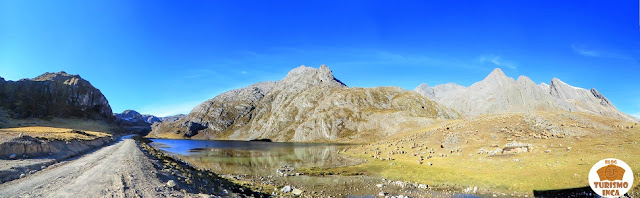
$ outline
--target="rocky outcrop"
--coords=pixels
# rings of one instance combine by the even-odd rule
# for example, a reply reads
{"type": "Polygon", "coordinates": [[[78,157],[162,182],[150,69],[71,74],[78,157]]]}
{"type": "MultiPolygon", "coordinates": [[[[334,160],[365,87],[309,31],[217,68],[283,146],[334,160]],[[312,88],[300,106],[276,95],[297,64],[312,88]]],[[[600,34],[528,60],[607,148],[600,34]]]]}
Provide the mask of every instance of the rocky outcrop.
{"type": "Polygon", "coordinates": [[[543,83],[536,85],[532,80],[525,76],[521,76],[516,80],[506,76],[498,67],[486,77],[486,78],[467,87],[462,86],[451,83],[442,85],[437,85],[432,88],[422,84],[415,89],[414,91],[441,104],[453,109],[465,115],[474,116],[485,114],[511,112],[528,112],[546,110],[579,111],[626,120],[637,121],[637,119],[621,112],[606,98],[595,89],[587,90],[582,88],[574,87],[555,78],[551,80],[550,85],[543,83]]]}
{"type": "Polygon", "coordinates": [[[245,88],[226,92],[197,106],[186,117],[174,122],[166,122],[155,125],[149,137],[166,137],[171,134],[200,139],[270,139],[276,141],[365,141],[395,133],[409,128],[427,125],[435,119],[458,117],[457,113],[413,92],[394,87],[360,88],[349,88],[343,83],[335,78],[329,68],[324,65],[317,69],[303,66],[291,70],[284,79],[279,81],[258,83],[245,88]]]}
{"type": "Polygon", "coordinates": [[[0,106],[9,112],[12,117],[17,118],[24,118],[33,117],[37,118],[56,117],[76,117],[113,120],[111,107],[103,94],[86,80],[77,75],[71,75],[64,72],[46,73],[32,79],[24,79],[17,81],[8,81],[0,80],[0,106]]]}

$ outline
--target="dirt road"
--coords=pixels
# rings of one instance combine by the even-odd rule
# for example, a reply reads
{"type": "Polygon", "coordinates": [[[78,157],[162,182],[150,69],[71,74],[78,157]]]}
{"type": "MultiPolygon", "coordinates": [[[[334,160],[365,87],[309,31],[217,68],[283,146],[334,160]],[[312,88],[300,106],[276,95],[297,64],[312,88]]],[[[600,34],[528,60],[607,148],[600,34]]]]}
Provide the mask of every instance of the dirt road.
{"type": "Polygon", "coordinates": [[[189,195],[177,190],[167,187],[166,183],[170,178],[156,170],[153,163],[158,163],[145,155],[139,148],[134,140],[129,137],[125,137],[117,142],[74,160],[63,162],[52,166],[32,175],[0,185],[0,197],[172,197],[176,196],[183,197],[189,195]]]}

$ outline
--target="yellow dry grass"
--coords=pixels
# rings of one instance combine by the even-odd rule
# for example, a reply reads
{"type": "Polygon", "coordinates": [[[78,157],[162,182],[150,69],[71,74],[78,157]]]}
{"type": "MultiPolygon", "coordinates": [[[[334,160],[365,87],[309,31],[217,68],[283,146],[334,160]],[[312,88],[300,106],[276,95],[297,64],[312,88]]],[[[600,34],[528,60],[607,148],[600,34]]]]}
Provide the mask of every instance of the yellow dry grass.
{"type": "Polygon", "coordinates": [[[20,134],[26,135],[38,138],[48,139],[55,140],[72,140],[76,139],[81,140],[91,140],[102,137],[111,136],[110,134],[104,132],[88,131],[81,131],[87,134],[71,132],[73,131],[73,129],[65,128],[46,127],[34,126],[28,127],[6,128],[0,129],[0,134],[6,137],[17,136],[20,134]]]}
{"type": "Polygon", "coordinates": [[[5,140],[19,136],[20,133],[33,137],[60,140],[71,140],[75,139],[86,140],[90,140],[119,133],[120,129],[113,124],[98,120],[82,119],[60,119],[56,118],[51,120],[33,119],[20,119],[22,120],[7,119],[5,122],[4,128],[0,128],[0,140],[5,140]],[[71,133],[72,130],[84,131],[87,134],[77,133],[71,133]]]}
{"type": "MultiPolygon", "coordinates": [[[[499,116],[488,116],[472,121],[456,120],[439,122],[425,129],[397,134],[387,139],[348,151],[347,154],[368,160],[364,165],[334,168],[328,171],[341,172],[363,172],[367,174],[381,176],[389,179],[423,183],[431,185],[463,188],[476,186],[481,188],[508,193],[531,194],[533,190],[547,190],[588,186],[588,174],[594,163],[605,158],[615,158],[625,161],[633,170],[636,181],[640,181],[640,126],[633,123],[614,120],[589,114],[575,113],[570,116],[556,112],[537,112],[537,114],[555,125],[564,127],[568,129],[582,131],[581,135],[567,136],[563,138],[536,139],[526,136],[518,137],[510,136],[497,129],[505,127],[525,126],[523,117],[516,114],[507,114],[499,116]],[[482,148],[489,150],[495,149],[492,144],[504,145],[508,139],[532,144],[534,148],[532,152],[512,154],[489,155],[476,153],[482,148]],[[452,148],[439,148],[446,139],[455,136],[460,139],[459,147],[454,148],[463,151],[451,153],[452,148]],[[376,150],[380,151],[380,157],[392,157],[392,161],[382,161],[371,157],[376,150]],[[606,128],[613,125],[634,126],[634,128],[606,128]],[[424,164],[420,164],[420,155],[424,156],[433,155],[431,159],[424,159],[424,164]],[[395,150],[404,150],[407,154],[389,154],[395,150]],[[451,126],[452,130],[444,131],[439,129],[440,126],[451,126]],[[410,148],[415,144],[425,144],[425,147],[410,148]],[[430,154],[426,148],[434,148],[435,153],[430,154]],[[448,157],[439,157],[444,153],[448,157]],[[571,124],[580,125],[572,128],[571,124]]],[[[529,129],[523,127],[525,135],[529,129]]],[[[636,182],[636,190],[640,182],[636,182]]]]}

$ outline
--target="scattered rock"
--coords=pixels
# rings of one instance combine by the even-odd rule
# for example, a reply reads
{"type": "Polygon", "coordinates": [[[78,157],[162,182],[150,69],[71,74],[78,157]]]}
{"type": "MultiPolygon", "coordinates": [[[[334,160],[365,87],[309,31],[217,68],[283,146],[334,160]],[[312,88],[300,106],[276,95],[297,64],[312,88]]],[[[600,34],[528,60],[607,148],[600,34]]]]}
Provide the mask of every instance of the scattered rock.
{"type": "Polygon", "coordinates": [[[386,185],[384,184],[376,184],[377,187],[380,188],[384,187],[386,185]]]}
{"type": "Polygon", "coordinates": [[[299,189],[295,188],[297,189],[293,189],[292,192],[294,195],[301,195],[303,191],[299,189]]]}
{"type": "Polygon", "coordinates": [[[405,188],[406,187],[406,183],[401,181],[395,181],[393,184],[402,188],[405,188]]]}
{"type": "Polygon", "coordinates": [[[282,188],[281,191],[281,192],[286,193],[291,192],[292,191],[292,187],[290,186],[286,186],[282,188]]]}
{"type": "Polygon", "coordinates": [[[381,191],[381,192],[378,193],[378,196],[385,196],[389,193],[386,193],[381,191]]]}
{"type": "Polygon", "coordinates": [[[173,188],[177,185],[176,184],[174,180],[169,180],[166,184],[168,187],[173,188]]]}

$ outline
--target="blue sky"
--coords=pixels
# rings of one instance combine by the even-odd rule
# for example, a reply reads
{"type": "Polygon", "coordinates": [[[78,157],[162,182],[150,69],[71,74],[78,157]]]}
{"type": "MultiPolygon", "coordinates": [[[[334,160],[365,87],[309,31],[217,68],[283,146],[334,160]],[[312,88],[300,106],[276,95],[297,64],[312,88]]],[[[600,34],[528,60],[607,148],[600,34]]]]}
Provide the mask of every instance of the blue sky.
{"type": "Polygon", "coordinates": [[[537,83],[547,82],[556,77],[574,86],[597,89],[607,97],[621,110],[630,114],[640,115],[640,82],[638,75],[640,52],[640,27],[637,1],[403,1],[262,1],[190,1],[184,4],[173,1],[128,0],[82,1],[22,1],[0,0],[0,75],[9,81],[34,77],[45,72],[63,71],[82,75],[105,94],[115,112],[131,109],[162,116],[178,113],[188,113],[194,106],[227,90],[246,86],[256,82],[282,79],[289,70],[301,65],[317,67],[321,64],[329,65],[338,79],[353,87],[394,86],[412,89],[423,82],[433,85],[452,82],[467,86],[482,79],[496,67],[500,67],[509,76],[527,75],[537,83]]]}

